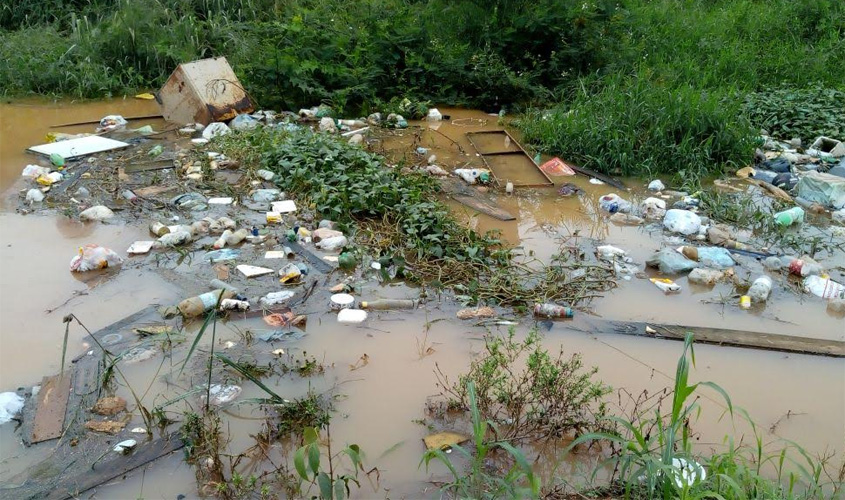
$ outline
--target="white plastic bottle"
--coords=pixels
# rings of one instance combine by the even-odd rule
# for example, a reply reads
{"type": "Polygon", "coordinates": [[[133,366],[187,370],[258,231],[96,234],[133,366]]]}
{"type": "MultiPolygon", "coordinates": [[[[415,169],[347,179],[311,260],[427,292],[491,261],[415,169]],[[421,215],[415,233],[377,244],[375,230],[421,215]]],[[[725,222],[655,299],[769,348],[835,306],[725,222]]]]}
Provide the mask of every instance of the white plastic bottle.
{"type": "Polygon", "coordinates": [[[754,281],[748,291],[748,295],[754,303],[760,303],[765,302],[768,298],[771,292],[773,285],[772,280],[767,276],[761,276],[754,281]]]}

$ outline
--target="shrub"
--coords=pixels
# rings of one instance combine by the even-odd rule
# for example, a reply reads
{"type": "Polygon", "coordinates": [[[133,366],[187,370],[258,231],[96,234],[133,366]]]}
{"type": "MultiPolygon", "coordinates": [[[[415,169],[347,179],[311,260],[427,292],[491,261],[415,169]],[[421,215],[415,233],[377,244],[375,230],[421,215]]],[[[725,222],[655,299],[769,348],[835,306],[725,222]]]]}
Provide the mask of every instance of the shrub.
{"type": "Polygon", "coordinates": [[[805,147],[809,147],[812,140],[821,135],[836,138],[845,138],[845,91],[815,85],[804,88],[789,87],[772,89],[751,93],[745,98],[744,107],[746,113],[753,124],[768,131],[773,136],[786,139],[798,137],[803,140],[805,147]]]}

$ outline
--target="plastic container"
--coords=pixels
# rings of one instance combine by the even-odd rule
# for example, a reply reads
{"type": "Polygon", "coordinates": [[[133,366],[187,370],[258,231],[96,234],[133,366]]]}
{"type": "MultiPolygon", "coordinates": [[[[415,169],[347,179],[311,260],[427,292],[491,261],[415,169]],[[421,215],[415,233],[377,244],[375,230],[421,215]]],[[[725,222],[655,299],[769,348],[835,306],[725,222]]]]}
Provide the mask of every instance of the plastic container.
{"type": "Polygon", "coordinates": [[[293,263],[290,263],[279,271],[280,279],[281,283],[288,283],[295,282],[299,280],[303,273],[297,265],[293,263]]]}
{"type": "Polygon", "coordinates": [[[213,245],[213,249],[220,249],[228,245],[233,246],[243,241],[249,235],[249,231],[245,229],[241,229],[236,231],[232,231],[227,229],[222,234],[218,240],[213,245]]]}
{"type": "Polygon", "coordinates": [[[417,307],[417,301],[410,299],[380,299],[372,301],[361,301],[361,309],[382,310],[405,309],[413,309],[417,307]]]}
{"type": "Polygon", "coordinates": [[[825,271],[823,267],[817,262],[806,255],[799,258],[786,257],[786,265],[791,274],[804,277],[812,275],[822,275],[825,271]]]}
{"type": "Polygon", "coordinates": [[[460,177],[469,184],[475,184],[479,182],[486,183],[490,181],[491,175],[489,170],[483,169],[455,169],[454,174],[460,177]]]}
{"type": "Polygon", "coordinates": [[[744,295],[740,297],[740,303],[739,301],[740,308],[745,309],[749,309],[751,306],[751,300],[750,296],[746,295],[744,295]]]}
{"type": "Polygon", "coordinates": [[[158,237],[164,236],[166,234],[170,233],[170,229],[165,225],[159,222],[153,222],[150,223],[149,229],[152,234],[158,237]]]}
{"type": "Polygon", "coordinates": [[[545,303],[541,304],[536,304],[533,311],[535,316],[545,318],[570,318],[574,317],[574,311],[572,308],[551,303],[545,303]]]}
{"type": "Polygon", "coordinates": [[[773,285],[772,280],[767,276],[761,276],[754,281],[749,289],[747,294],[753,303],[761,303],[766,302],[771,292],[773,285]]]}
{"type": "Polygon", "coordinates": [[[775,221],[778,226],[789,226],[796,223],[803,223],[804,219],[804,210],[800,207],[795,207],[775,214],[775,221]]]}
{"type": "Polygon", "coordinates": [[[679,292],[682,288],[671,280],[666,278],[660,279],[656,278],[652,278],[649,280],[662,291],[665,293],[672,293],[679,292]]]}
{"type": "Polygon", "coordinates": [[[338,314],[337,319],[339,323],[349,323],[353,324],[360,323],[364,322],[367,318],[368,315],[366,311],[359,309],[342,309],[338,314]]]}
{"type": "Polygon", "coordinates": [[[827,277],[812,275],[806,277],[803,283],[804,290],[817,296],[824,299],[841,299],[845,298],[845,285],[836,282],[827,277]]]}
{"type": "Polygon", "coordinates": [[[349,294],[341,293],[333,294],[330,299],[330,305],[331,309],[335,311],[339,311],[344,309],[348,309],[353,307],[355,300],[353,296],[349,294]]]}
{"type": "Polygon", "coordinates": [[[250,305],[248,301],[243,300],[231,299],[223,299],[220,305],[220,309],[226,311],[247,311],[250,309],[250,305]]]}
{"type": "Polygon", "coordinates": [[[214,308],[220,301],[234,297],[236,293],[230,290],[219,289],[186,299],[179,303],[177,307],[181,314],[186,318],[191,318],[200,316],[204,313],[214,308]]]}

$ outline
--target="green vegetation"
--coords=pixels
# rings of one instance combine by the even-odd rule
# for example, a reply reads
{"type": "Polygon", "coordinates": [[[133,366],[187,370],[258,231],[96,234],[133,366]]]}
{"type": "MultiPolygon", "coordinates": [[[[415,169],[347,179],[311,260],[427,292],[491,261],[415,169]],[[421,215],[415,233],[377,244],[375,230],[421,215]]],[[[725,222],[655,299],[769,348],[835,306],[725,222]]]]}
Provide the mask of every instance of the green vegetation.
{"type": "Polygon", "coordinates": [[[467,471],[461,471],[452,462],[450,458],[443,450],[436,448],[428,450],[423,456],[421,464],[425,464],[427,471],[431,461],[436,460],[445,465],[452,476],[452,480],[441,487],[441,491],[450,498],[494,499],[503,498],[539,498],[540,481],[522,452],[511,444],[504,440],[492,442],[487,441],[488,431],[492,430],[494,435],[500,435],[493,422],[482,419],[474,383],[470,381],[463,390],[467,394],[472,421],[474,449],[470,450],[458,445],[450,447],[470,463],[467,471]],[[514,463],[505,474],[491,470],[486,461],[498,450],[503,450],[514,463]]]}
{"type": "Polygon", "coordinates": [[[300,479],[309,485],[303,493],[303,498],[317,498],[325,500],[342,500],[350,497],[351,491],[350,484],[354,484],[359,489],[358,472],[364,472],[361,448],[355,444],[348,445],[336,453],[332,453],[332,443],[330,433],[326,438],[325,450],[326,458],[322,458],[319,428],[306,428],[303,435],[304,445],[295,451],[293,458],[295,469],[300,479]],[[340,459],[345,456],[351,466],[349,471],[341,473],[340,459]],[[319,495],[310,494],[310,490],[314,486],[318,487],[319,495]]]}
{"type": "Polygon", "coordinates": [[[813,85],[806,88],[784,88],[768,89],[748,94],[745,99],[744,106],[752,122],[777,137],[788,138],[797,137],[803,139],[805,147],[809,147],[814,139],[819,136],[838,138],[845,137],[845,91],[828,88],[818,85],[813,85]]]}
{"type": "Polygon", "coordinates": [[[530,331],[524,340],[517,340],[512,327],[506,337],[491,335],[485,336],[485,348],[479,357],[473,360],[467,373],[460,376],[453,385],[441,372],[437,372],[439,386],[449,409],[480,411],[482,417],[495,425],[497,438],[514,442],[534,442],[562,436],[573,432],[578,434],[599,429],[606,417],[606,407],[600,400],[612,391],[609,387],[594,379],[597,369],[584,370],[580,355],[574,354],[566,358],[562,350],[555,356],[543,347],[537,329],[530,331]],[[475,393],[468,392],[470,385],[475,393]]]}
{"type": "Polygon", "coordinates": [[[692,334],[688,334],[677,367],[670,408],[665,413],[660,401],[653,410],[640,412],[629,419],[610,417],[617,425],[618,432],[585,434],[574,441],[569,449],[594,440],[609,442],[616,448],[608,463],[602,464],[594,470],[593,479],[609,467],[613,472],[609,487],[602,487],[598,491],[610,495],[636,499],[753,498],[782,499],[817,499],[835,497],[842,487],[842,478],[825,477],[827,463],[824,459],[816,460],[795,444],[786,441],[779,443],[782,447],[771,451],[771,443],[764,443],[762,433],[744,412],[734,407],[727,393],[713,382],[689,383],[691,368],[696,366],[692,334]],[[726,436],[721,450],[708,455],[697,450],[692,424],[700,417],[700,398],[695,392],[703,386],[714,390],[730,416],[740,415],[752,428],[755,440],[750,444],[738,443],[726,436]]]}

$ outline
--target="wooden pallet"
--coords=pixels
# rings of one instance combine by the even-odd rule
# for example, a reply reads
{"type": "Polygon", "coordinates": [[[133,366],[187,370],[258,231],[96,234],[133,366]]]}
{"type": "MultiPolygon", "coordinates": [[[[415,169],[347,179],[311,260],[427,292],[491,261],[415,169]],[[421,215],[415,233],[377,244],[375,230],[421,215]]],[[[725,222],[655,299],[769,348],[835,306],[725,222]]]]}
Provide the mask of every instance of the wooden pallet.
{"type": "Polygon", "coordinates": [[[470,132],[466,133],[467,138],[481,157],[485,165],[493,173],[494,182],[497,186],[502,188],[510,181],[514,187],[551,187],[555,184],[539,167],[516,140],[505,130],[493,130],[489,131],[470,132]]]}

